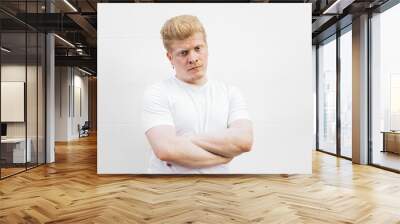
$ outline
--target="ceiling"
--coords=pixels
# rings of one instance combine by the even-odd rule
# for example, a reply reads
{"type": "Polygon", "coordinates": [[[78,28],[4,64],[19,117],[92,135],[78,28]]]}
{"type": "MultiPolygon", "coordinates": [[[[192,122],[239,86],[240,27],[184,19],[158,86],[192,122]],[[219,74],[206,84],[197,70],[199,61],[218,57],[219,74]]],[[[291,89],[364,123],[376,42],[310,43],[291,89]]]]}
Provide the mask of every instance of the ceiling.
{"type": "MultiPolygon", "coordinates": [[[[55,32],[59,37],[55,38],[56,51],[56,65],[61,65],[78,66],[86,68],[94,73],[96,72],[97,44],[97,3],[130,3],[157,2],[161,3],[174,2],[219,2],[217,1],[164,1],[130,0],[47,0],[47,9],[46,6],[46,0],[36,0],[32,1],[18,0],[1,0],[0,5],[0,21],[2,33],[6,33],[3,38],[8,38],[7,42],[18,50],[18,46],[24,46],[25,39],[22,36],[21,32],[27,28],[32,31],[47,32],[55,32]]],[[[352,18],[368,10],[373,10],[389,0],[254,0],[252,1],[228,1],[230,2],[249,2],[257,4],[262,3],[312,3],[312,31],[313,43],[316,44],[335,33],[337,29],[351,24],[352,18]]],[[[31,51],[30,47],[35,47],[34,42],[28,45],[27,53],[31,51]]],[[[226,3],[227,1],[218,1],[226,3]]]]}

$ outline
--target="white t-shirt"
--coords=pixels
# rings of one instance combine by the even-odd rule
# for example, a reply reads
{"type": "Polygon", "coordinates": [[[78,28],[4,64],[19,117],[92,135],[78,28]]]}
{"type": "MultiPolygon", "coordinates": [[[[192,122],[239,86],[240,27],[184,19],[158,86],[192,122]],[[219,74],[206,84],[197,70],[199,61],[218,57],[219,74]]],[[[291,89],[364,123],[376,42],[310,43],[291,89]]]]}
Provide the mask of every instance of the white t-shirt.
{"type": "MultiPolygon", "coordinates": [[[[164,125],[170,125],[175,127],[176,133],[179,137],[186,134],[195,134],[206,133],[226,129],[231,122],[238,119],[249,119],[247,108],[243,97],[238,89],[215,80],[209,80],[202,86],[191,85],[176,78],[172,77],[147,88],[144,95],[143,110],[142,117],[144,132],[155,126],[164,125]]],[[[196,169],[189,168],[172,163],[159,160],[151,150],[149,173],[228,173],[228,165],[219,165],[211,167],[196,169]]]]}

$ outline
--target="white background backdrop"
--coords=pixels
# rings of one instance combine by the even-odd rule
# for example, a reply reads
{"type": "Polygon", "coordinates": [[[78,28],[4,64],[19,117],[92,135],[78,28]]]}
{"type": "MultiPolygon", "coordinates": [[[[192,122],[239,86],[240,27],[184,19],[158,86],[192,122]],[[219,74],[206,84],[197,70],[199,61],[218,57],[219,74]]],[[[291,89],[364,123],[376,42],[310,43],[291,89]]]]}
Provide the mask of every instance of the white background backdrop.
{"type": "Polygon", "coordinates": [[[165,21],[171,17],[183,14],[196,15],[204,25],[207,33],[209,52],[208,76],[237,86],[243,93],[246,99],[254,127],[254,139],[253,150],[234,159],[230,164],[231,173],[252,173],[256,174],[275,173],[311,173],[313,140],[313,108],[311,56],[311,4],[264,4],[260,3],[240,4],[119,4],[98,4],[98,166],[98,174],[126,173],[130,174],[146,173],[150,149],[141,127],[141,103],[145,87],[156,82],[174,75],[172,68],[166,57],[159,31],[165,21]]]}

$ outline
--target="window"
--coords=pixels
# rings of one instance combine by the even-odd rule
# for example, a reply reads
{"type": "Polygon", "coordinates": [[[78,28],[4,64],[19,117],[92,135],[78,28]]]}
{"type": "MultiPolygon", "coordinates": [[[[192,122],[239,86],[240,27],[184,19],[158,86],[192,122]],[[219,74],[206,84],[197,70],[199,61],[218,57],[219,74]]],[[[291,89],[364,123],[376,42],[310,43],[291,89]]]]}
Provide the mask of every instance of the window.
{"type": "Polygon", "coordinates": [[[398,132],[400,129],[400,64],[398,59],[400,58],[400,34],[398,31],[398,26],[400,19],[400,5],[397,5],[381,13],[373,15],[371,19],[372,48],[371,50],[372,54],[371,88],[371,93],[372,97],[371,102],[372,107],[371,116],[372,123],[371,127],[372,143],[372,164],[396,170],[400,170],[400,133],[398,132]]]}

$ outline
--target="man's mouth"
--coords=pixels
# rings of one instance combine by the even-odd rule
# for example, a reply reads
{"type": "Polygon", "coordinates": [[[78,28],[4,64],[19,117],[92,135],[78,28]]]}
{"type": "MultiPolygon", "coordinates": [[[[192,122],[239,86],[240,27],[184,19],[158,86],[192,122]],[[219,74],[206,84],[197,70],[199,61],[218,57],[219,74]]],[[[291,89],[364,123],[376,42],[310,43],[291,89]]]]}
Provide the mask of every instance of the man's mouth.
{"type": "Polygon", "coordinates": [[[201,65],[199,66],[193,67],[187,70],[189,71],[199,68],[203,67],[201,65]]]}

